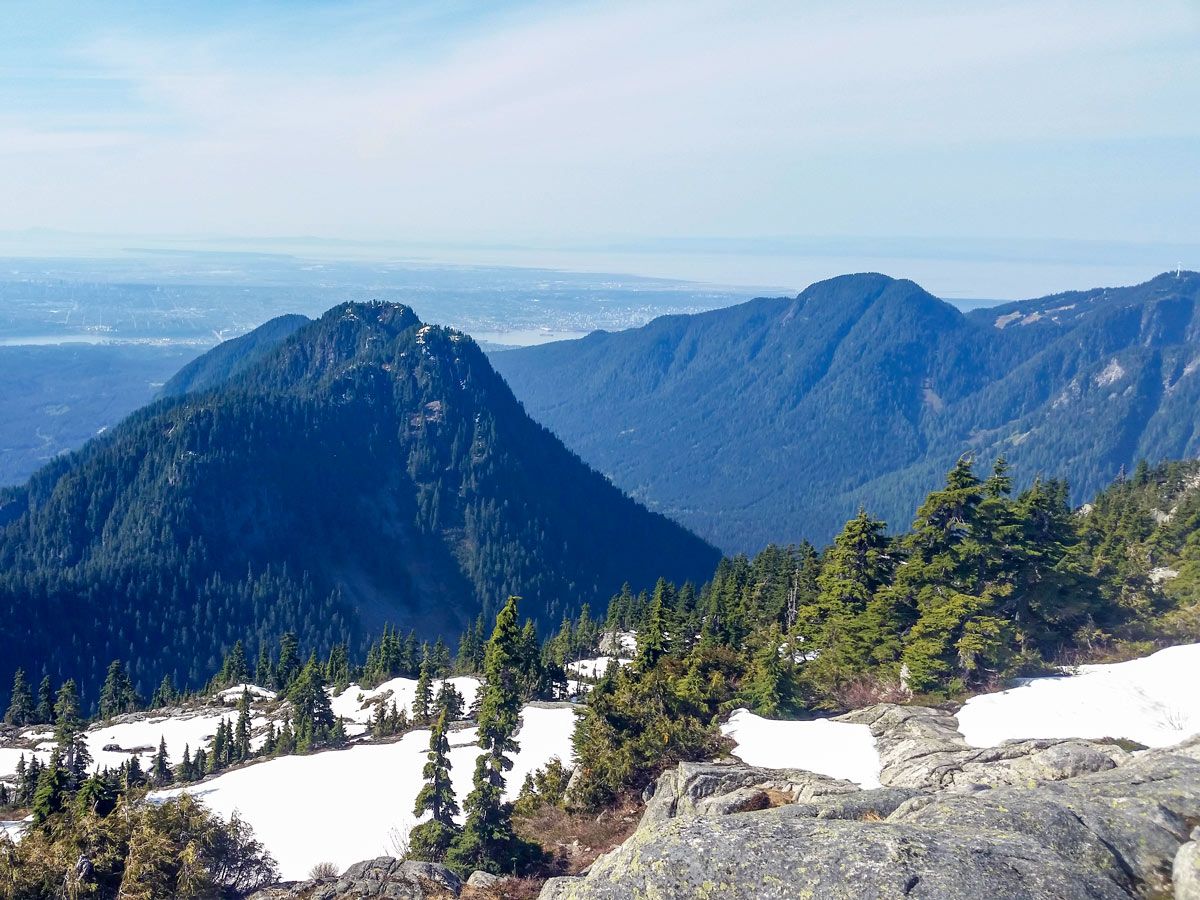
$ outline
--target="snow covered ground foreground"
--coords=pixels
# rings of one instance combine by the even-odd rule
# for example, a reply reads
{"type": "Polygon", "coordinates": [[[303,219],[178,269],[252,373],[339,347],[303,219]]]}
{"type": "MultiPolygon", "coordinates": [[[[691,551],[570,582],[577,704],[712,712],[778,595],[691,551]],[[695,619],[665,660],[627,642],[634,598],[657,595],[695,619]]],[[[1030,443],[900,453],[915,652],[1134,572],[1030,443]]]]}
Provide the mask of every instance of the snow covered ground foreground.
{"type": "MultiPolygon", "coordinates": [[[[236,809],[277,860],[284,880],[304,879],[316,862],[331,861],[342,870],[361,859],[396,853],[417,820],[412,816],[414,801],[423,783],[422,774],[430,732],[420,729],[408,733],[395,743],[366,745],[305,756],[291,756],[257,763],[185,789],[175,789],[151,795],[162,799],[187,791],[225,818],[236,809]]],[[[570,740],[575,718],[571,707],[528,707],[522,710],[522,725],[517,737],[521,748],[507,777],[506,799],[515,799],[526,774],[548,763],[555,755],[568,764],[571,758],[570,740]]],[[[451,776],[460,806],[470,790],[478,750],[474,727],[451,733],[451,776]]]]}
{"type": "Polygon", "coordinates": [[[1006,691],[971,698],[957,715],[961,731],[970,744],[981,747],[993,746],[1012,738],[1126,738],[1153,747],[1168,747],[1200,732],[1200,643],[1167,648],[1144,658],[1114,664],[1081,666],[1076,674],[1060,677],[1029,679],[1006,691]]]}
{"type": "Polygon", "coordinates": [[[737,745],[733,754],[749,765],[765,768],[788,768],[801,769],[854,782],[865,788],[879,787],[880,761],[869,726],[824,720],[798,721],[780,721],[764,719],[744,709],[737,709],[722,728],[722,732],[733,739],[737,745]]]}

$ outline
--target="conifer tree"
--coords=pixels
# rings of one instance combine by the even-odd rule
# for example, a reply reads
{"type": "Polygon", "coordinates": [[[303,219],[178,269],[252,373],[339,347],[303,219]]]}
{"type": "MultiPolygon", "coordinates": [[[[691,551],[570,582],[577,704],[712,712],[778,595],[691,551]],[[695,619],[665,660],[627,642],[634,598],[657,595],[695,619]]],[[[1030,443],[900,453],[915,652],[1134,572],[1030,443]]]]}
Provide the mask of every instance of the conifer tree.
{"type": "Polygon", "coordinates": [[[474,787],[465,804],[466,820],[462,833],[447,854],[447,866],[464,873],[479,869],[495,874],[519,872],[540,855],[540,849],[516,837],[511,824],[511,807],[501,800],[505,783],[504,773],[512,767],[511,756],[520,748],[513,736],[518,725],[520,704],[519,687],[522,660],[516,597],[511,597],[496,618],[496,626],[486,648],[481,703],[477,730],[479,747],[484,751],[477,759],[473,781],[474,787]]]}
{"type": "Polygon", "coordinates": [[[150,706],[153,709],[158,709],[169,706],[176,702],[177,698],[177,694],[172,677],[168,674],[164,676],[162,681],[152,696],[150,706]]]}
{"type": "Polygon", "coordinates": [[[19,668],[15,671],[10,703],[4,718],[4,723],[16,726],[22,726],[33,724],[35,716],[35,706],[31,688],[23,670],[19,668]]]}
{"type": "Polygon", "coordinates": [[[160,744],[151,764],[150,779],[155,786],[161,787],[168,785],[171,781],[171,773],[164,736],[160,736],[160,744]]]}
{"type": "Polygon", "coordinates": [[[136,692],[122,662],[118,659],[110,664],[99,696],[98,707],[100,717],[106,719],[135,710],[139,704],[136,692]]]}
{"type": "Polygon", "coordinates": [[[221,683],[226,686],[248,682],[249,677],[248,666],[242,641],[238,639],[225,660],[220,677],[221,683]]]}
{"type": "Polygon", "coordinates": [[[443,708],[431,732],[427,760],[422,773],[426,781],[415,800],[414,815],[420,817],[429,812],[431,820],[415,827],[410,834],[410,852],[414,858],[436,862],[442,861],[460,831],[453,819],[459,812],[450,777],[449,746],[446,708],[443,708]]]}
{"type": "Polygon", "coordinates": [[[48,765],[39,776],[32,800],[32,812],[34,825],[41,825],[52,815],[62,810],[69,787],[69,775],[62,765],[62,759],[59,750],[54,750],[48,765]]]}
{"type": "Polygon", "coordinates": [[[431,675],[435,678],[445,678],[451,673],[451,667],[450,652],[440,634],[431,651],[431,675]]]}
{"type": "Polygon", "coordinates": [[[421,664],[420,673],[416,686],[414,698],[412,703],[413,723],[419,727],[423,726],[429,723],[432,714],[431,707],[433,699],[432,688],[432,664],[427,657],[421,664]]]}
{"type": "Polygon", "coordinates": [[[175,780],[182,783],[187,783],[195,780],[195,774],[194,765],[190,755],[190,746],[186,743],[180,762],[176,767],[174,774],[175,780]]]}
{"type": "Polygon", "coordinates": [[[439,714],[445,714],[448,721],[454,721],[463,718],[464,698],[454,687],[450,680],[442,681],[436,700],[435,707],[439,714]]]}
{"type": "Polygon", "coordinates": [[[41,680],[38,693],[38,704],[36,710],[36,724],[52,724],[54,720],[54,694],[51,680],[49,675],[45,675],[41,680]]]}
{"type": "Polygon", "coordinates": [[[90,814],[99,817],[103,817],[107,815],[115,808],[116,800],[114,792],[103,776],[94,775],[83,781],[75,795],[75,808],[79,814],[84,815],[90,814]]]}
{"type": "Polygon", "coordinates": [[[269,649],[266,643],[261,643],[258,660],[255,671],[255,683],[260,686],[264,687],[268,687],[275,681],[274,674],[274,668],[269,649]]]}
{"type": "Polygon", "coordinates": [[[251,724],[250,716],[251,702],[249,690],[244,689],[238,705],[238,718],[233,741],[233,756],[238,761],[244,761],[250,757],[251,724]]]}
{"type": "Polygon", "coordinates": [[[299,672],[300,664],[297,639],[293,632],[288,632],[280,637],[280,654],[275,666],[274,679],[277,689],[281,691],[287,690],[299,672]]]}

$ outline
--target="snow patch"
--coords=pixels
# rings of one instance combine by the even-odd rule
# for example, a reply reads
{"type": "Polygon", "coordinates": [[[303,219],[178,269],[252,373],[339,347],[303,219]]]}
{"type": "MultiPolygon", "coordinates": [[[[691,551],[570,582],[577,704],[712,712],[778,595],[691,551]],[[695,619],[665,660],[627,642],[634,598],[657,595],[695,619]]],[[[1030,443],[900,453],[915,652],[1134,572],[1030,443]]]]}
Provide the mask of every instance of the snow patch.
{"type": "Polygon", "coordinates": [[[268,689],[252,684],[244,683],[220,691],[217,695],[224,703],[236,705],[241,699],[244,692],[248,691],[252,698],[271,700],[276,699],[277,693],[268,689]]]}
{"type": "MultiPolygon", "coordinates": [[[[356,684],[351,684],[340,694],[331,698],[331,708],[335,717],[340,716],[346,720],[346,734],[356,735],[365,733],[380,704],[388,706],[393,702],[411,717],[412,713],[412,704],[415,699],[417,680],[408,678],[394,678],[372,689],[365,689],[356,684]]],[[[448,680],[463,697],[466,708],[470,708],[474,701],[480,685],[479,679],[469,676],[456,676],[448,680]]],[[[441,680],[435,680],[431,688],[435,697],[440,688],[441,680]]]]}
{"type": "Polygon", "coordinates": [[[1114,357],[1108,364],[1105,369],[1093,378],[1094,383],[1098,386],[1107,386],[1113,384],[1125,376],[1125,371],[1114,357]]]}
{"type": "Polygon", "coordinates": [[[1200,643],[1164,649],[1147,657],[1115,664],[1081,666],[1078,674],[1025,680],[1010,690],[970,698],[957,716],[961,732],[971,745],[981,747],[995,746],[1006,740],[1030,738],[1126,738],[1153,747],[1168,747],[1200,732],[1200,693],[1195,687],[1200,681],[1200,643]]]}
{"type": "Polygon", "coordinates": [[[1014,312],[1009,314],[998,316],[993,324],[995,328],[1002,330],[1010,324],[1017,322],[1022,318],[1021,312],[1014,312]]]}
{"type": "MultiPolygon", "coordinates": [[[[192,787],[154,793],[151,799],[166,799],[187,791],[225,819],[236,809],[276,859],[284,880],[304,879],[315,862],[329,860],[343,870],[354,862],[380,855],[393,855],[417,822],[412,815],[415,798],[423,784],[422,770],[425,763],[430,731],[420,730],[407,733],[399,741],[269,760],[235,770],[192,787]]],[[[506,781],[505,800],[516,798],[526,774],[547,764],[555,755],[569,765],[575,715],[570,707],[524,707],[521,727],[516,737],[520,747],[506,781]]],[[[452,782],[460,807],[470,791],[475,761],[479,753],[474,727],[450,733],[452,782]]]]}
{"type": "Polygon", "coordinates": [[[615,661],[619,666],[625,666],[631,663],[631,659],[618,657],[604,656],[595,658],[575,661],[568,664],[566,668],[569,673],[580,677],[598,679],[604,675],[610,664],[615,661]]]}
{"type": "Polygon", "coordinates": [[[733,754],[748,765],[776,769],[799,769],[854,782],[866,789],[881,787],[879,777],[881,765],[875,742],[868,726],[822,719],[807,721],[780,721],[765,719],[743,708],[735,710],[721,731],[737,743],[733,754]]]}

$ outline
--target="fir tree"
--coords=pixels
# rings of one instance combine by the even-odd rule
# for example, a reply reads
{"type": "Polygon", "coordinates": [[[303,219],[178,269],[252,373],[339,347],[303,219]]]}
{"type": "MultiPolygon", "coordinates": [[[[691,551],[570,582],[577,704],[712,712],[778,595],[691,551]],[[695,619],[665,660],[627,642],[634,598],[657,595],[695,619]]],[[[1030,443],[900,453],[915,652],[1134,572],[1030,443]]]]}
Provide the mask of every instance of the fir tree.
{"type": "Polygon", "coordinates": [[[162,787],[168,785],[171,781],[171,771],[168,759],[165,738],[160,735],[160,744],[151,764],[150,779],[155,786],[162,787]]]}
{"type": "Polygon", "coordinates": [[[479,747],[484,751],[477,759],[473,781],[474,787],[465,804],[466,820],[463,831],[447,854],[447,866],[464,873],[479,869],[497,874],[521,871],[540,855],[540,849],[520,839],[512,830],[510,806],[503,803],[504,773],[512,767],[511,756],[519,747],[513,736],[518,725],[520,704],[519,685],[522,665],[520,635],[517,623],[517,597],[511,597],[497,617],[495,628],[486,648],[481,704],[477,730],[479,747]]]}
{"type": "Polygon", "coordinates": [[[190,755],[190,746],[186,743],[180,762],[176,767],[174,774],[175,780],[182,783],[188,783],[196,779],[196,775],[194,765],[190,755]]]}
{"type": "Polygon", "coordinates": [[[237,640],[224,662],[220,676],[221,683],[226,686],[248,682],[249,677],[248,666],[242,641],[237,640]]]}
{"type": "Polygon", "coordinates": [[[69,775],[62,765],[62,760],[59,750],[54,750],[48,765],[39,776],[32,800],[32,812],[34,825],[41,825],[52,815],[62,810],[69,788],[69,775]]]}
{"type": "Polygon", "coordinates": [[[139,704],[139,699],[124,666],[120,660],[114,660],[109,667],[99,697],[99,714],[101,718],[108,719],[124,713],[134,711],[139,704]]]}
{"type": "Polygon", "coordinates": [[[446,709],[443,708],[431,732],[429,745],[428,760],[423,769],[424,784],[415,801],[414,815],[420,817],[428,813],[432,816],[429,821],[415,827],[410,834],[410,852],[415,859],[441,862],[460,832],[454,821],[459,812],[450,777],[449,746],[446,709]]]}
{"type": "Polygon", "coordinates": [[[435,704],[435,708],[440,714],[444,714],[448,721],[454,721],[462,718],[463,714],[464,700],[463,696],[456,690],[451,682],[443,681],[438,693],[435,704]]]}
{"type": "Polygon", "coordinates": [[[432,689],[432,664],[427,657],[421,665],[419,678],[416,685],[414,699],[412,703],[413,723],[419,727],[428,724],[431,717],[431,705],[433,700],[432,689]]]}
{"type": "Polygon", "coordinates": [[[10,704],[4,718],[5,723],[16,726],[22,726],[33,724],[36,712],[31,688],[23,670],[18,668],[14,675],[10,704]]]}
{"type": "Polygon", "coordinates": [[[54,694],[51,680],[49,675],[45,675],[41,680],[38,693],[38,704],[36,708],[36,724],[52,724],[54,720],[54,694]]]}
{"type": "Polygon", "coordinates": [[[251,699],[248,689],[244,689],[238,705],[238,718],[233,741],[233,756],[238,761],[244,761],[250,757],[251,725],[250,715],[251,705],[251,699]]]}
{"type": "Polygon", "coordinates": [[[150,706],[153,709],[158,709],[169,706],[175,703],[177,699],[177,693],[171,676],[169,674],[164,676],[162,681],[152,696],[150,706]]]}

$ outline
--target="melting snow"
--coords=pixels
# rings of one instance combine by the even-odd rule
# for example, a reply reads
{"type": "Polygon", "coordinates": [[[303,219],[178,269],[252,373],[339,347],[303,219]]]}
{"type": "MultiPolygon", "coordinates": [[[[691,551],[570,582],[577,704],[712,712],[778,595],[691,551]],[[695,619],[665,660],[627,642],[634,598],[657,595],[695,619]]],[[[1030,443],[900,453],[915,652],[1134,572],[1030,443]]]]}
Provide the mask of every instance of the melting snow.
{"type": "Polygon", "coordinates": [[[1113,358],[1101,373],[1094,377],[1094,381],[1097,386],[1106,386],[1114,383],[1124,377],[1126,373],[1119,363],[1116,358],[1113,358]]]}
{"type": "Polygon", "coordinates": [[[582,677],[598,679],[604,675],[610,663],[614,661],[621,666],[627,665],[633,661],[627,658],[605,656],[575,661],[568,664],[566,668],[569,673],[582,677]]]}
{"type": "MultiPolygon", "coordinates": [[[[388,707],[393,702],[411,716],[417,681],[409,678],[396,678],[385,682],[373,689],[364,689],[356,684],[349,685],[345,691],[331,699],[331,707],[334,715],[344,717],[347,734],[354,735],[365,733],[381,701],[388,707]]],[[[458,676],[447,679],[464,698],[465,707],[469,709],[474,702],[480,683],[479,679],[469,676],[458,676]]],[[[435,697],[441,685],[441,680],[434,680],[432,690],[435,697]]]]}
{"type": "MultiPolygon", "coordinates": [[[[406,733],[399,741],[269,760],[233,771],[185,790],[226,818],[236,809],[278,861],[283,879],[304,879],[315,862],[331,861],[342,870],[358,860],[395,853],[415,823],[412,806],[423,783],[422,774],[430,732],[422,730],[406,733]]],[[[556,756],[568,763],[571,757],[570,739],[575,718],[571,707],[525,707],[517,739],[521,748],[507,777],[505,799],[515,799],[526,775],[556,756]]],[[[474,727],[451,733],[451,777],[460,806],[469,792],[478,751],[474,727]]],[[[175,789],[151,795],[156,798],[176,796],[186,789],[175,789]]]]}
{"type": "Polygon", "coordinates": [[[1006,740],[1024,738],[1127,738],[1152,747],[1168,747],[1200,732],[1200,643],[1164,649],[1150,656],[1117,664],[1081,666],[1077,675],[1030,679],[1007,691],[970,698],[958,715],[960,729],[970,744],[981,747],[997,745],[1006,740]]]}
{"type": "Polygon", "coordinates": [[[732,753],[748,765],[767,768],[800,769],[854,782],[867,789],[879,787],[880,761],[869,726],[822,719],[807,721],[779,721],[762,718],[744,709],[737,709],[722,728],[722,732],[733,739],[737,746],[732,753]]]}

